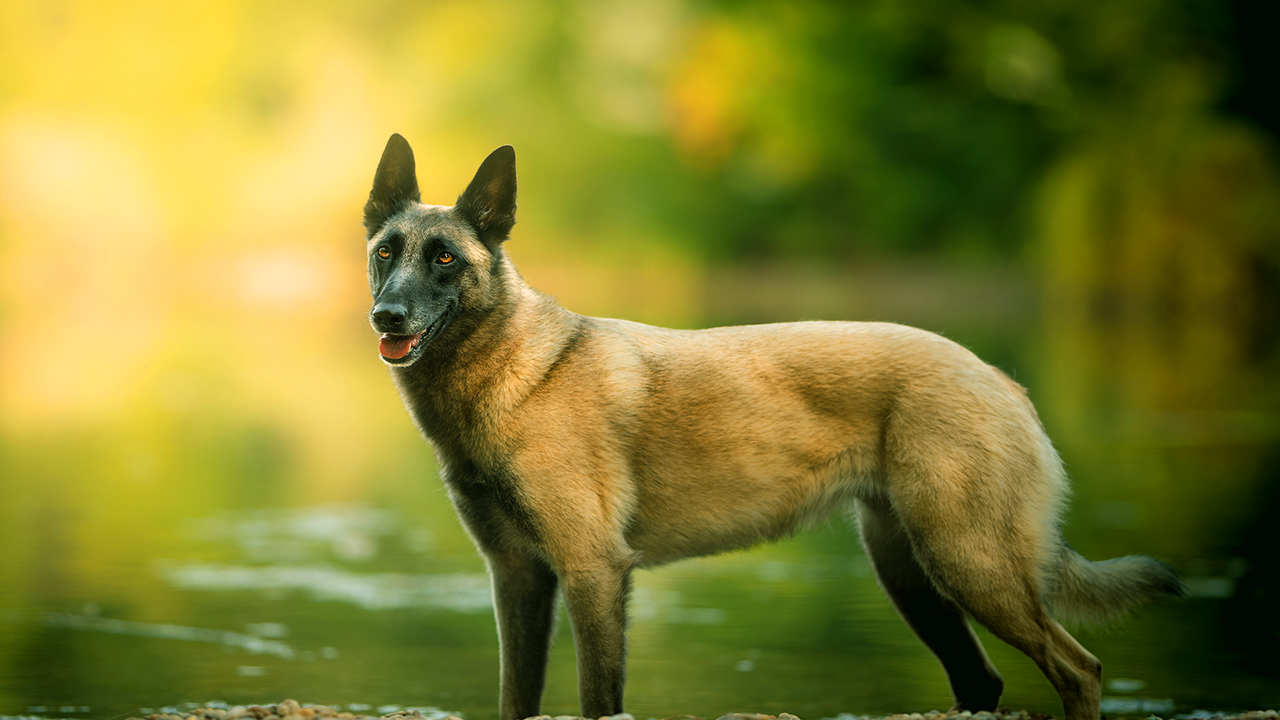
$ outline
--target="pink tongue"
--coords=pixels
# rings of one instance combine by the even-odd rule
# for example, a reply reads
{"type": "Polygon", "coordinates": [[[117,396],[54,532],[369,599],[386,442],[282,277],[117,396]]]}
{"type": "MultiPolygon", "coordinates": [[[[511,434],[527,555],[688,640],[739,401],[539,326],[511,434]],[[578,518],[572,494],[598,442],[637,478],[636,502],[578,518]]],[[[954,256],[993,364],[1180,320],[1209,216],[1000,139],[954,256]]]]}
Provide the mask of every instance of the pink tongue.
{"type": "Polygon", "coordinates": [[[412,346],[412,342],[418,336],[410,335],[397,335],[385,334],[380,338],[379,349],[382,356],[391,359],[399,359],[407,355],[412,346]]]}

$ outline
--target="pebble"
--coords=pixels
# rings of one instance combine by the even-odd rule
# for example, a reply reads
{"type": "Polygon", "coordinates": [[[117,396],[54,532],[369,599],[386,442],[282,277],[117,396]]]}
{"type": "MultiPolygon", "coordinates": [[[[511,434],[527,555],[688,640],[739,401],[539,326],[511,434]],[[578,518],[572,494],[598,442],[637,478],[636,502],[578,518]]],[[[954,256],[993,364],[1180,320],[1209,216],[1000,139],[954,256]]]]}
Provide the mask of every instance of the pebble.
{"type": "MultiPolygon", "coordinates": [[[[153,713],[143,717],[131,717],[127,720],[413,720],[426,717],[417,709],[402,709],[379,716],[340,711],[330,706],[316,705],[303,706],[297,700],[287,699],[277,704],[264,706],[204,707],[181,713],[153,713]]],[[[1020,710],[1001,709],[995,712],[982,711],[978,712],[958,711],[895,714],[882,718],[860,717],[859,720],[1055,720],[1052,716],[1020,710]]],[[[1280,714],[1275,709],[1245,711],[1237,715],[1212,714],[1197,710],[1197,715],[1214,720],[1280,720],[1280,714]]],[[[777,715],[753,713],[730,713],[722,716],[716,720],[802,720],[795,715],[784,712],[777,715]]],[[[567,715],[557,716],[540,715],[526,720],[637,720],[630,713],[621,714],[593,719],[567,715]]],[[[673,715],[661,720],[703,720],[693,715],[673,715]]],[[[1152,714],[1143,720],[1165,720],[1152,714]]],[[[464,720],[450,714],[443,720],[464,720]]]]}

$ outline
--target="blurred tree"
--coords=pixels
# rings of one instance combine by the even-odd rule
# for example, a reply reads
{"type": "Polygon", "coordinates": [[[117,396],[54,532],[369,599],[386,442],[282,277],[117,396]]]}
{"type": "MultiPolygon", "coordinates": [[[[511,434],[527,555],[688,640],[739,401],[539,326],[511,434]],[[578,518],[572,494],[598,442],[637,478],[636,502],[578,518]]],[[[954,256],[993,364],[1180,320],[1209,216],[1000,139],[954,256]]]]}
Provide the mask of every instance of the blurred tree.
{"type": "Polygon", "coordinates": [[[501,88],[474,92],[525,110],[494,121],[535,147],[555,146],[560,179],[579,177],[572,198],[559,199],[558,219],[590,236],[601,230],[598,219],[626,219],[709,260],[736,262],[769,259],[848,259],[891,254],[937,254],[978,260],[1014,258],[1029,236],[1037,187],[1050,169],[1085,143],[1104,155],[1126,148],[1135,135],[1116,131],[1122,124],[1141,137],[1147,120],[1183,129],[1191,141],[1213,131],[1203,119],[1218,116],[1246,72],[1234,46],[1231,7],[1206,0],[1104,3],[936,2],[907,11],[893,3],[764,2],[677,3],[654,0],[647,3],[555,4],[543,17],[538,38],[525,44],[501,88]]]}

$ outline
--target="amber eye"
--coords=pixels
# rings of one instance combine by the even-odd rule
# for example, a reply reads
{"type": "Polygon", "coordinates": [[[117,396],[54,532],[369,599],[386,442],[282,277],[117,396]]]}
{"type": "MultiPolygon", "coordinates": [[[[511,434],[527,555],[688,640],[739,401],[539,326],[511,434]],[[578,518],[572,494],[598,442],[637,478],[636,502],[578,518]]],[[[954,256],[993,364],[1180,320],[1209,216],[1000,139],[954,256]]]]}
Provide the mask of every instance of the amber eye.
{"type": "Polygon", "coordinates": [[[447,252],[441,252],[437,257],[437,261],[441,264],[448,264],[454,262],[454,257],[451,253],[447,252]]]}
{"type": "Polygon", "coordinates": [[[377,248],[379,249],[376,252],[379,258],[387,259],[391,256],[391,252],[389,248],[385,246],[377,248]]]}

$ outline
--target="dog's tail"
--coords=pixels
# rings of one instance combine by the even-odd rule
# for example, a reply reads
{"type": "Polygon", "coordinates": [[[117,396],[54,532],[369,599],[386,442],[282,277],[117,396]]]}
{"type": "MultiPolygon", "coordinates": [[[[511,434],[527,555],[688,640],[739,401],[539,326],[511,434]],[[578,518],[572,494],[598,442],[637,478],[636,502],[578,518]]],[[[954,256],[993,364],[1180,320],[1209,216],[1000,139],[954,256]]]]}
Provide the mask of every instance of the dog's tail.
{"type": "Polygon", "coordinates": [[[1161,561],[1145,556],[1133,555],[1097,562],[1088,561],[1063,542],[1055,585],[1048,598],[1048,603],[1055,616],[1070,624],[1103,625],[1118,621],[1139,605],[1163,595],[1180,596],[1185,595],[1186,587],[1174,569],[1161,561]]]}

